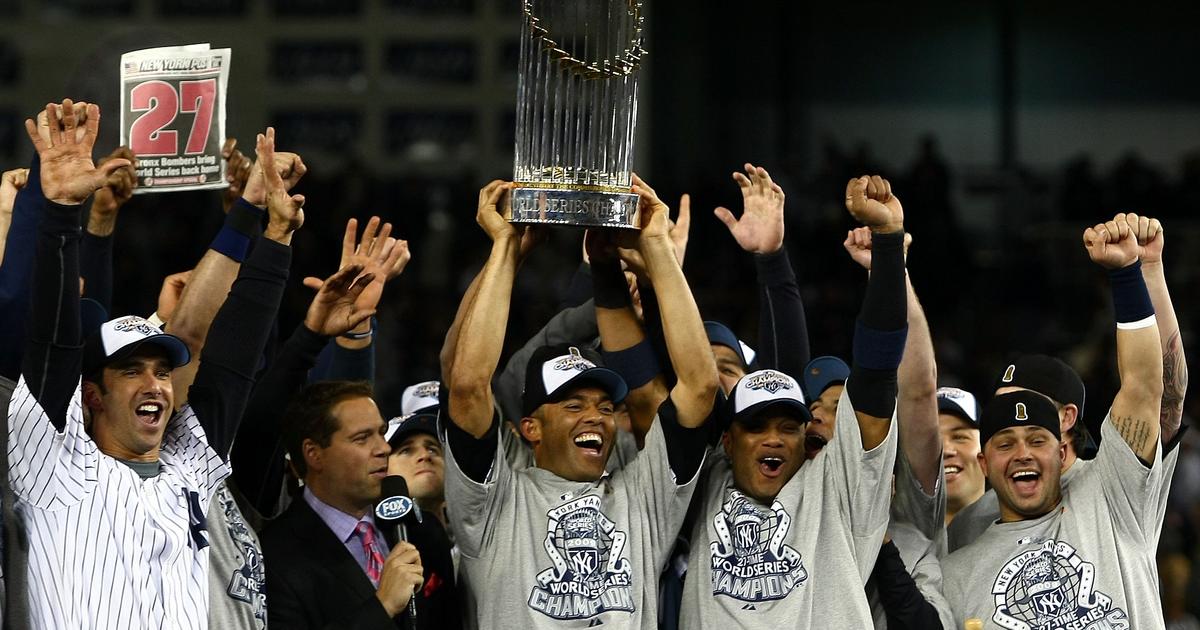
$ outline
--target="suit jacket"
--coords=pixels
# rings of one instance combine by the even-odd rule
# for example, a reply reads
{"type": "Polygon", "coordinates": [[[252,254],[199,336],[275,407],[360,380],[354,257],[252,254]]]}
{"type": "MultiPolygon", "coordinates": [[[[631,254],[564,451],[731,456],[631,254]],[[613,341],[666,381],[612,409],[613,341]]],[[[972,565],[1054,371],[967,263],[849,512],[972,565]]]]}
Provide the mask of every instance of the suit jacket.
{"type": "Polygon", "coordinates": [[[292,630],[396,630],[400,625],[390,617],[375,594],[375,588],[354,558],[304,499],[294,500],[285,512],[267,526],[261,537],[266,568],[269,627],[292,630]]]}

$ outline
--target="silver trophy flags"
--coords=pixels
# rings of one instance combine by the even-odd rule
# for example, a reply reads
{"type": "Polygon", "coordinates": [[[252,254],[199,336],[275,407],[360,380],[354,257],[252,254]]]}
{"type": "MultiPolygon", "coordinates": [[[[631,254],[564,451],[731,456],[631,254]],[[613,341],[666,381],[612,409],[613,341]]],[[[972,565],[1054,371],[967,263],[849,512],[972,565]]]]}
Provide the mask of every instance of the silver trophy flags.
{"type": "Polygon", "coordinates": [[[638,0],[524,0],[516,111],[514,175],[510,221],[517,223],[537,223],[581,226],[638,227],[637,198],[630,190],[637,106],[638,71],[642,57],[643,3],[638,0]]]}

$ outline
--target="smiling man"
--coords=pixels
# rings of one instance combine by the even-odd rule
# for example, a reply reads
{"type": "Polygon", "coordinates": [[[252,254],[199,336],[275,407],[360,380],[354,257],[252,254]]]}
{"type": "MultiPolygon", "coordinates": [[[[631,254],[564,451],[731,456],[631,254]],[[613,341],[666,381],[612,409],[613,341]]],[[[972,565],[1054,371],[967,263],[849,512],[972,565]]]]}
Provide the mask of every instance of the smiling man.
{"type": "MultiPolygon", "coordinates": [[[[25,125],[40,157],[40,180],[45,200],[36,246],[28,337],[19,381],[9,409],[9,478],[29,540],[28,576],[31,625],[40,628],[208,628],[209,544],[206,515],[214,491],[230,473],[225,460],[253,381],[253,374],[278,308],[291,258],[290,240],[304,220],[300,207],[283,194],[270,201],[268,225],[211,324],[203,362],[188,393],[188,403],[176,412],[172,372],[190,361],[186,345],[139,317],[120,317],[104,324],[86,340],[81,339],[79,242],[82,204],[105,180],[104,174],[129,163],[119,158],[97,168],[90,157],[99,126],[99,108],[90,104],[84,128],[74,116],[58,117],[59,111],[72,112],[75,106],[69,100],[46,107],[45,137],[30,119],[25,125]]],[[[273,152],[274,132],[259,136],[259,154],[273,152]]]]}
{"type": "MultiPolygon", "coordinates": [[[[854,338],[854,364],[836,385],[837,396],[825,411],[837,415],[823,449],[808,462],[805,453],[805,428],[813,419],[797,380],[777,370],[762,370],[745,375],[737,383],[723,411],[730,425],[720,442],[724,457],[714,457],[704,472],[690,538],[690,552],[681,608],[681,628],[757,628],[812,627],[858,629],[872,627],[872,615],[863,586],[871,573],[888,525],[892,472],[897,450],[897,432],[893,420],[896,407],[897,374],[907,335],[902,209],[886,181],[877,176],[852,179],[846,189],[847,210],[874,233],[875,266],[869,279],[854,338]]],[[[832,387],[819,392],[824,399],[832,387]]]]}
{"type": "Polygon", "coordinates": [[[985,493],[985,481],[983,471],[977,456],[980,450],[979,411],[977,399],[969,392],[955,387],[942,387],[937,390],[937,396],[939,431],[942,439],[942,460],[947,498],[945,524],[949,524],[960,510],[974,503],[985,493]]]}
{"type": "Polygon", "coordinates": [[[1101,446],[1089,469],[1066,486],[1062,475],[1067,459],[1059,412],[1049,398],[1027,389],[998,395],[986,406],[980,422],[983,450],[978,456],[998,500],[1000,517],[976,541],[951,554],[944,564],[946,592],[958,625],[975,618],[989,628],[1163,628],[1155,557],[1170,471],[1163,463],[1159,419],[1163,390],[1163,357],[1155,312],[1139,262],[1143,252],[1137,218],[1119,214],[1115,220],[1085,230],[1084,243],[1092,260],[1108,270],[1116,319],[1117,361],[1121,386],[1101,427],[1101,446]]]}
{"type": "MultiPolygon", "coordinates": [[[[605,467],[616,440],[616,406],[627,398],[648,402],[657,378],[631,392],[619,374],[598,365],[594,356],[579,346],[545,346],[534,352],[527,365],[519,429],[533,450],[534,466],[513,471],[497,434],[501,427],[491,383],[502,350],[515,275],[522,248],[522,236],[496,209],[511,184],[496,180],[481,190],[476,220],[493,241],[490,257],[463,301],[447,339],[442,372],[448,396],[441,423],[446,445],[446,491],[451,528],[462,555],[460,578],[466,592],[467,616],[480,628],[555,628],[656,629],[657,623],[655,585],[684,518],[704,454],[706,432],[702,425],[710,414],[717,389],[716,367],[699,314],[669,239],[668,209],[636,175],[633,189],[640,197],[641,232],[626,235],[642,256],[659,301],[663,333],[677,382],[662,399],[655,400],[643,451],[622,469],[606,475],[605,467]]],[[[615,342],[607,320],[618,313],[633,320],[623,278],[614,264],[617,291],[605,293],[597,280],[597,320],[605,349],[615,342]]]]}

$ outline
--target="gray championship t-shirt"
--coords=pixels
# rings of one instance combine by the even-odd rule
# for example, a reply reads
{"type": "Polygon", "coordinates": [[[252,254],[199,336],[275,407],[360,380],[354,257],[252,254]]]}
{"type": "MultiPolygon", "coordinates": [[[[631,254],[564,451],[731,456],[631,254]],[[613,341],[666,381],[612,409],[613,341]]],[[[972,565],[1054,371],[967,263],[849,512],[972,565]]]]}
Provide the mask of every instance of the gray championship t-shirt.
{"type": "Polygon", "coordinates": [[[1031,520],[993,524],[976,541],[951,554],[944,563],[945,592],[959,628],[967,619],[980,619],[986,628],[1053,630],[1150,630],[1164,627],[1155,557],[1168,475],[1159,444],[1149,469],[1139,460],[1106,417],[1101,430],[1101,445],[1096,458],[1064,490],[1061,505],[1042,517],[1031,520]]]}
{"type": "Polygon", "coordinates": [[[255,532],[247,523],[225,480],[214,494],[207,517],[210,544],[209,567],[209,627],[214,629],[249,630],[264,630],[267,625],[265,570],[260,542],[255,532]]]}
{"type": "Polygon", "coordinates": [[[656,629],[656,585],[686,513],[698,477],[677,482],[670,468],[663,431],[656,418],[642,451],[632,464],[595,482],[570,482],[536,466],[514,471],[506,462],[503,446],[498,439],[495,456],[485,484],[476,483],[463,473],[451,448],[446,449],[446,492],[450,526],[461,553],[460,586],[467,599],[464,617],[470,627],[506,629],[549,629],[601,627],[605,630],[656,629]]]}
{"type": "Polygon", "coordinates": [[[872,617],[864,591],[888,525],[892,473],[896,452],[896,431],[894,419],[883,443],[870,451],[863,450],[857,417],[845,390],[838,404],[835,436],[818,456],[804,464],[784,486],[770,506],[761,505],[735,489],[729,463],[723,456],[707,470],[700,493],[701,509],[692,530],[688,574],[683,590],[680,628],[758,629],[809,628],[860,630],[872,627],[872,617]]]}
{"type": "MultiPolygon", "coordinates": [[[[998,500],[994,490],[989,489],[979,500],[959,511],[947,529],[948,546],[951,553],[973,542],[990,526],[1001,518],[998,500]]],[[[1156,531],[1161,534],[1162,515],[1165,514],[1166,498],[1178,460],[1179,448],[1172,448],[1162,459],[1166,482],[1162,487],[1162,500],[1159,505],[1160,513],[1158,520],[1159,526],[1156,531]]],[[[1062,474],[1061,483],[1064,493],[1074,479],[1080,475],[1091,474],[1085,472],[1092,464],[1093,460],[1077,459],[1068,470],[1062,474]]]]}

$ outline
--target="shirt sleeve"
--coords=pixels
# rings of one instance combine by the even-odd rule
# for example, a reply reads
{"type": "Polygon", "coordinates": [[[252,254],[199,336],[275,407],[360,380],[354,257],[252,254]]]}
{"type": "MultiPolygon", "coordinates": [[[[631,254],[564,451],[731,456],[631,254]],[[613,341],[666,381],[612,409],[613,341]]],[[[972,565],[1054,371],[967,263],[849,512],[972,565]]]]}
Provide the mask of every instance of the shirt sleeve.
{"type": "Polygon", "coordinates": [[[870,574],[889,519],[891,500],[891,477],[897,449],[897,434],[894,410],[887,436],[881,444],[869,451],[864,450],[855,410],[849,396],[850,388],[845,388],[838,403],[835,436],[816,459],[824,458],[823,471],[826,487],[832,486],[840,499],[841,507],[845,511],[855,546],[860,573],[864,578],[870,574]]]}
{"type": "Polygon", "coordinates": [[[898,448],[896,458],[895,492],[891,505],[891,518],[893,522],[902,522],[914,527],[932,541],[945,541],[945,524],[946,500],[944,476],[939,470],[937,484],[933,495],[926,494],[914,474],[910,464],[902,449],[898,448]]]}
{"type": "Polygon", "coordinates": [[[97,447],[84,428],[79,385],[68,405],[64,428],[60,431],[52,424],[46,413],[29,390],[23,376],[18,382],[9,405],[8,422],[9,480],[13,491],[23,501],[37,508],[49,510],[65,508],[78,503],[93,489],[98,479],[99,456],[97,447]]]}
{"type": "Polygon", "coordinates": [[[1159,501],[1163,500],[1164,471],[1161,442],[1157,442],[1154,456],[1148,468],[1137,456],[1113,426],[1110,411],[1101,428],[1100,447],[1093,462],[1093,468],[1096,474],[1080,475],[1073,481],[1071,489],[1076,485],[1087,487],[1098,485],[1112,515],[1114,523],[1136,539],[1151,541],[1161,522],[1162,508],[1158,507],[1159,501]]]}
{"type": "Polygon", "coordinates": [[[598,334],[595,316],[595,309],[593,301],[589,299],[582,304],[562,310],[510,357],[504,368],[494,380],[493,389],[495,397],[505,419],[518,423],[521,416],[521,401],[527,364],[534,351],[543,346],[570,343],[585,344],[591,342],[598,334]]]}
{"type": "Polygon", "coordinates": [[[448,426],[454,421],[442,417],[440,430],[442,441],[445,445],[445,492],[449,516],[448,521],[462,555],[477,559],[492,543],[498,528],[488,526],[498,520],[501,509],[513,494],[514,474],[505,460],[504,450],[498,437],[499,415],[494,415],[491,429],[483,438],[477,439],[456,426],[448,426]],[[469,475],[467,462],[488,452],[492,454],[490,468],[476,479],[469,475]]]}

